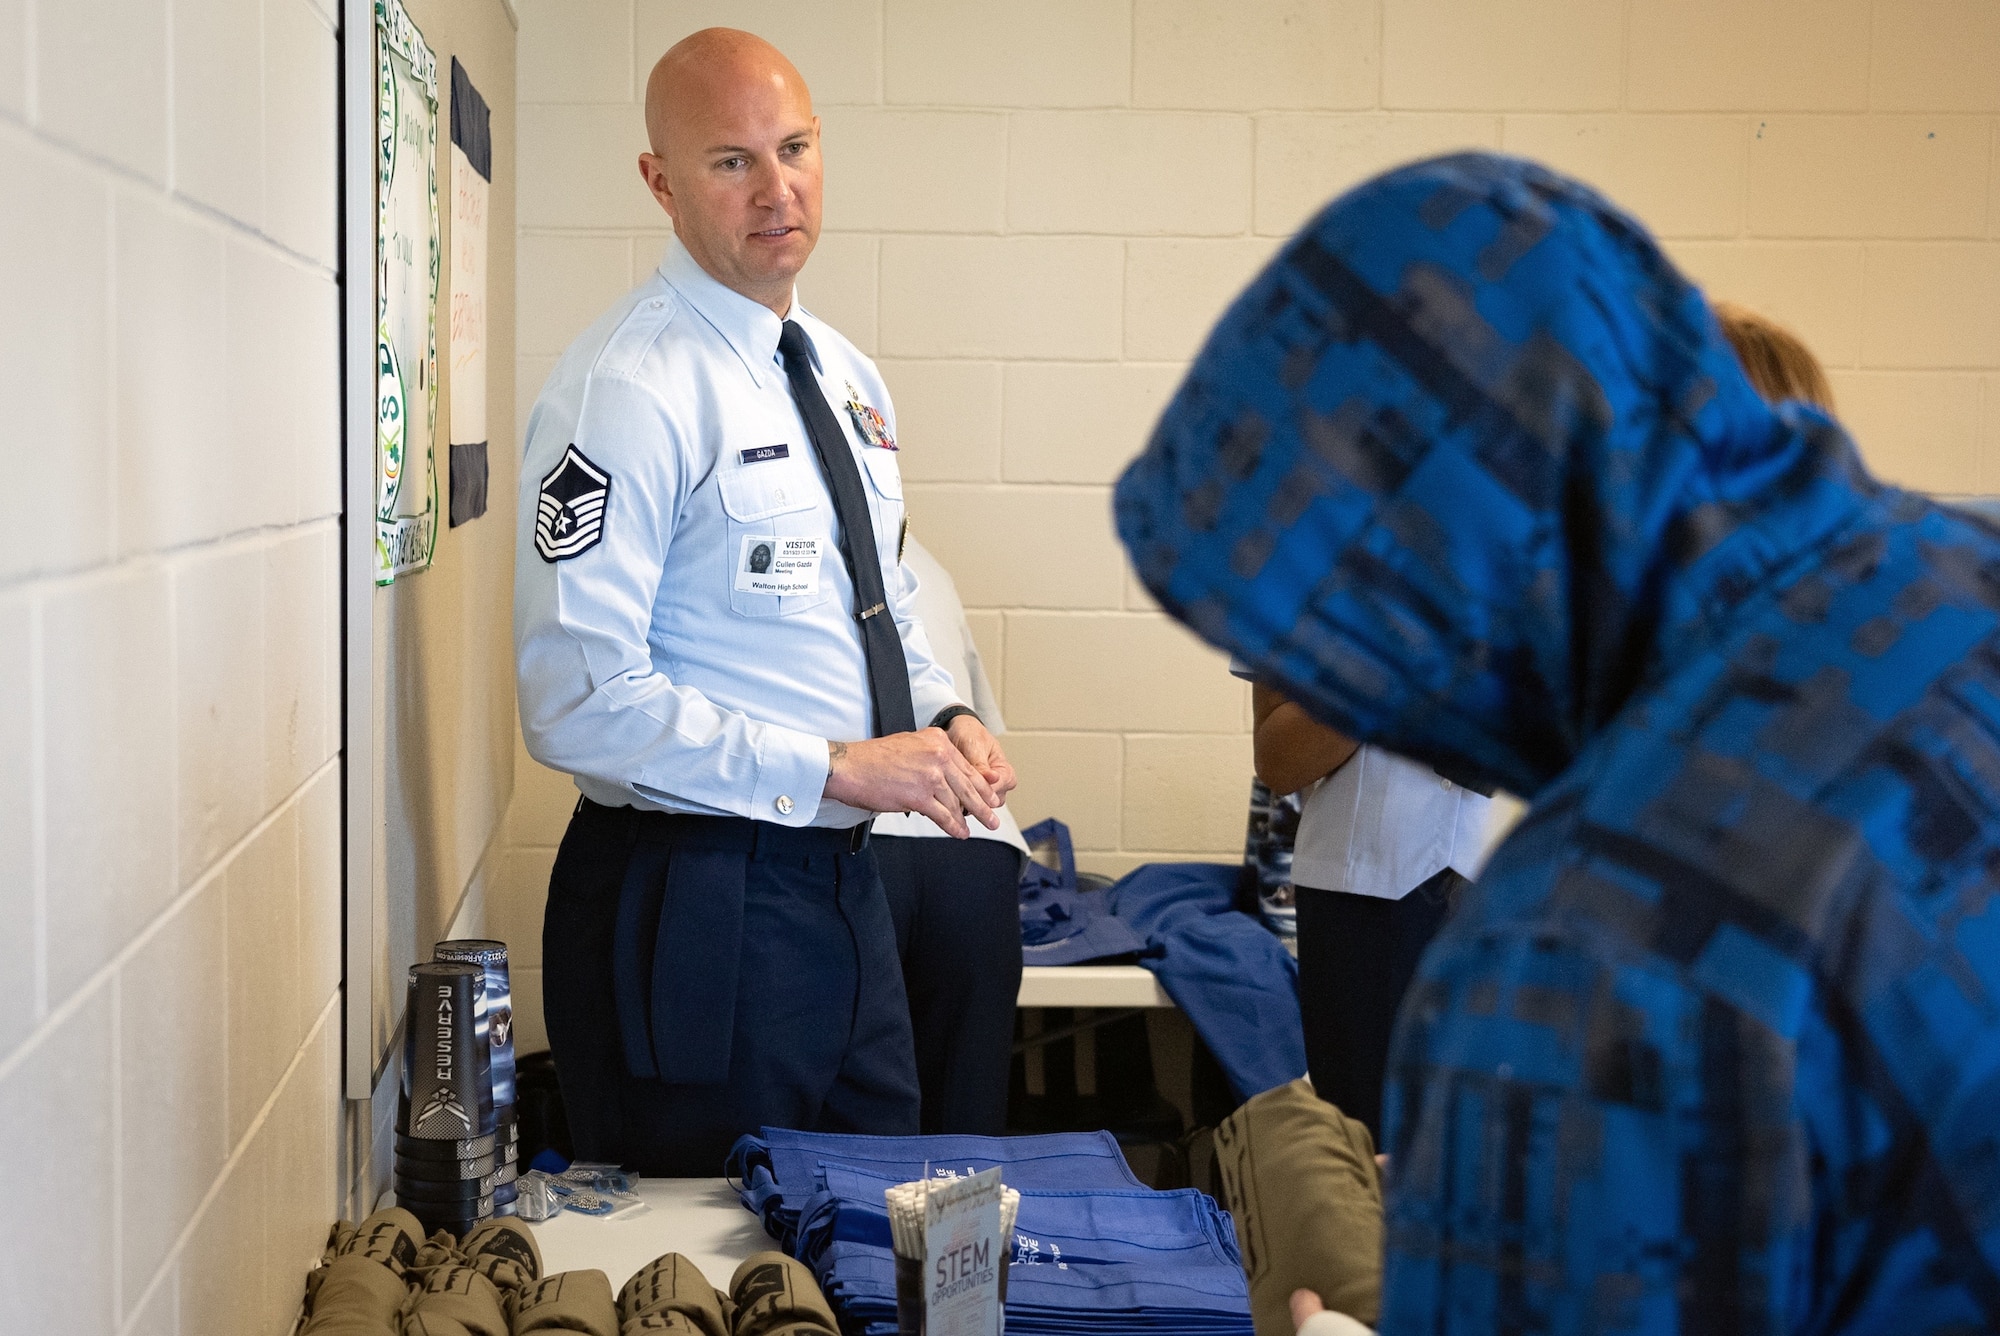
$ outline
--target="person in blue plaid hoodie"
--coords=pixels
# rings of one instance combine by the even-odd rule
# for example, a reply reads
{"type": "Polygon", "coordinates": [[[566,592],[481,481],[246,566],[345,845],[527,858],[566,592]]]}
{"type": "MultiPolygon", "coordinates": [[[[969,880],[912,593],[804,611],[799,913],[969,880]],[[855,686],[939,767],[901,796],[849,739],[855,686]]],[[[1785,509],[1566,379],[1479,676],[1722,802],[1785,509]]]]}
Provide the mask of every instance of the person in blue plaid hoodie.
{"type": "Polygon", "coordinates": [[[1706,303],[1639,225],[1588,188],[1519,159],[1472,153],[1402,167],[1334,201],[1229,308],[1116,495],[1117,527],[1146,586],[1165,608],[1341,732],[1533,799],[1428,954],[1399,1017],[1384,1115],[1389,1174],[1380,1330],[1387,1333],[1970,1333],[2000,1328],[2000,530],[1870,477],[1838,423],[1799,401],[1767,406],[1747,380],[1706,303]]]}

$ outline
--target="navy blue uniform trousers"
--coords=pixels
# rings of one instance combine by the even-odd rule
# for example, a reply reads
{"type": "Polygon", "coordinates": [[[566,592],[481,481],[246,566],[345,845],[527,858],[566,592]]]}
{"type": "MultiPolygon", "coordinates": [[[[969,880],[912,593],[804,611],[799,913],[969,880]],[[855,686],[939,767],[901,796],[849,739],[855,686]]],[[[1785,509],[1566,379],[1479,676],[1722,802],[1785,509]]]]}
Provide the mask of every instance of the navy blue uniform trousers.
{"type": "Polygon", "coordinates": [[[1467,879],[1448,867],[1398,899],[1297,887],[1298,992],[1308,1066],[1316,1094],[1367,1126],[1379,1147],[1382,1143],[1381,1112],[1390,1043],[1399,1006],[1412,981],[1422,953],[1448,919],[1456,894],[1467,879]]]}
{"type": "Polygon", "coordinates": [[[921,1131],[926,1134],[998,1135],[1005,1130],[1014,1017],[1022,970],[1019,891],[1022,856],[1015,847],[995,840],[888,836],[871,840],[893,919],[911,1015],[921,1093],[921,1131]]]}
{"type": "Polygon", "coordinates": [[[906,1135],[918,1131],[919,1097],[909,1017],[887,903],[864,832],[794,829],[738,818],[678,816],[581,801],[571,821],[553,870],[543,932],[544,1005],[547,1028],[577,1154],[660,1176],[717,1176],[736,1137],[765,1125],[844,1133],[906,1135]]]}

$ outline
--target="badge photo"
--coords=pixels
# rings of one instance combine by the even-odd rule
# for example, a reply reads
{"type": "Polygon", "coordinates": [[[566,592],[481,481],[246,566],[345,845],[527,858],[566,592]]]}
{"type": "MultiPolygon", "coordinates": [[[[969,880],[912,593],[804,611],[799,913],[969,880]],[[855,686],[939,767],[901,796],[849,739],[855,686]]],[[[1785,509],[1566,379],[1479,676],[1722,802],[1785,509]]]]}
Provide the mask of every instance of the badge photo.
{"type": "Polygon", "coordinates": [[[589,460],[572,443],[555,469],[543,478],[538,493],[535,532],[535,547],[544,560],[552,563],[578,556],[600,542],[612,478],[589,460]]]}

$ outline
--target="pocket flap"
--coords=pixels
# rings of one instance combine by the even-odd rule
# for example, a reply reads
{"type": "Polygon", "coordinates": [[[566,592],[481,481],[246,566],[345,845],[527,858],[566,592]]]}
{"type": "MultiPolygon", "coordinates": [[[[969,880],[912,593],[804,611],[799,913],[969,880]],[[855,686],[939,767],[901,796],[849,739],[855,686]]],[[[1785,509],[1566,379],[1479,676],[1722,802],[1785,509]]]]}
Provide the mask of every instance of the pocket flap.
{"type": "Polygon", "coordinates": [[[866,465],[866,472],[877,491],[887,499],[903,500],[903,490],[896,452],[879,448],[866,448],[859,452],[866,465]]]}
{"type": "Polygon", "coordinates": [[[723,507],[730,517],[739,521],[755,521],[781,514],[809,509],[817,502],[818,492],[811,480],[795,462],[750,464],[726,469],[720,473],[718,484],[723,507]]]}

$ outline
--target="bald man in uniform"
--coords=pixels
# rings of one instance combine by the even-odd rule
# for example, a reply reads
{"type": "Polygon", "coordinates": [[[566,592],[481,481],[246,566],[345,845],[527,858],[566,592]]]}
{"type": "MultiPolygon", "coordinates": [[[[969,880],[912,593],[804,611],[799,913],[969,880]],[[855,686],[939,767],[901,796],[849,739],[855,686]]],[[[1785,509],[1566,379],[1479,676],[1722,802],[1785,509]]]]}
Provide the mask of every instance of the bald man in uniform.
{"type": "Polygon", "coordinates": [[[530,415],[517,551],[516,648],[522,731],[536,759],[573,775],[582,795],[552,873],[544,930],[545,1015],[578,1154],[668,1176],[715,1174],[734,1137],[763,1125],[894,1135],[918,1131],[918,1080],[893,928],[867,839],[874,812],[921,812],[961,839],[974,819],[991,828],[1015,777],[999,746],[938,665],[913,612],[914,581],[898,560],[904,518],[892,403],[872,361],[799,303],[793,286],[819,235],[821,187],[819,124],[799,72],[771,45],[747,33],[711,28],[688,37],[659,60],[648,82],[642,178],[676,232],[658,269],[568,348],[530,415]]]}

